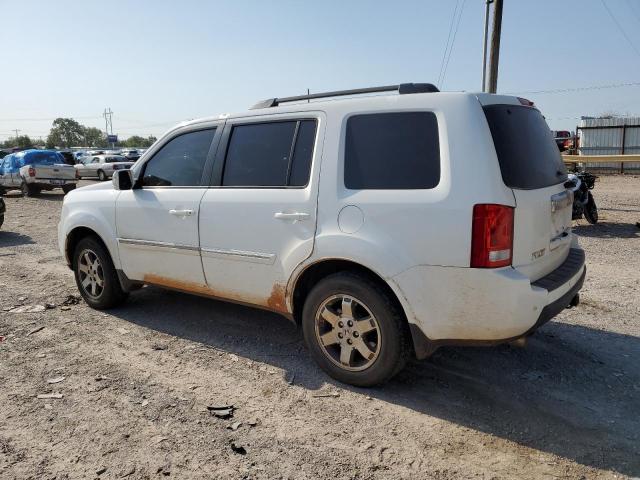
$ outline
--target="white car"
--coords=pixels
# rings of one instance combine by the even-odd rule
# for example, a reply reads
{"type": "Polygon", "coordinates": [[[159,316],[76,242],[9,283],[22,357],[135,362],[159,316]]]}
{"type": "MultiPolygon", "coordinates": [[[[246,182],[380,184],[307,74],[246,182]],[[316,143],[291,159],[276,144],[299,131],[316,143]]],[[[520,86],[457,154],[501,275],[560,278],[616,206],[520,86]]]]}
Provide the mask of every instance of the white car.
{"type": "Polygon", "coordinates": [[[442,345],[493,345],[526,337],[571,304],[575,304],[586,273],[584,253],[571,231],[572,195],[565,187],[567,174],[550,131],[539,111],[527,100],[511,96],[465,93],[441,93],[431,84],[402,85],[268,100],[243,113],[184,122],[165,134],[131,170],[116,171],[112,183],[80,188],[65,197],[59,229],[59,246],[74,274],[80,292],[89,305],[100,310],[121,304],[133,289],[146,284],[247,304],[280,313],[301,326],[311,356],[332,378],[362,387],[382,383],[399,371],[411,354],[423,359],[442,345]]]}
{"type": "Polygon", "coordinates": [[[101,154],[99,155],[86,155],[82,157],[80,163],[75,165],[78,178],[97,178],[100,182],[112,177],[114,171],[125,169],[129,169],[135,162],[128,160],[125,156],[115,155],[101,154]]]}
{"type": "Polygon", "coordinates": [[[44,190],[49,190],[61,188],[65,194],[75,189],[77,180],[74,167],[66,164],[63,157],[59,152],[52,150],[46,150],[28,149],[8,155],[0,160],[0,193],[19,188],[24,196],[34,196],[44,190]]]}

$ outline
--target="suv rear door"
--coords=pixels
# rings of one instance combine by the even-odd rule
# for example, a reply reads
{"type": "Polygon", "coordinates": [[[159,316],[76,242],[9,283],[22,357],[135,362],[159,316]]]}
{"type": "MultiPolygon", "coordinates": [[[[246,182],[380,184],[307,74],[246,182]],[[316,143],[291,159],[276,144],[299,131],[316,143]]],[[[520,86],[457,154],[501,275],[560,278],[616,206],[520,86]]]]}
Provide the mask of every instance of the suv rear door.
{"type": "Polygon", "coordinates": [[[491,132],[505,185],[512,189],[516,203],[514,222],[513,266],[534,281],[546,275],[558,267],[568,257],[571,240],[572,194],[563,186],[567,179],[567,172],[553,137],[541,113],[531,106],[506,103],[492,103],[483,107],[491,132]]]}
{"type": "Polygon", "coordinates": [[[200,213],[200,240],[202,261],[207,283],[214,296],[261,306],[280,312],[286,311],[285,290],[288,279],[294,268],[311,254],[314,245],[319,167],[324,127],[321,114],[308,112],[303,115],[283,115],[267,121],[261,118],[228,120],[217,155],[211,187],[203,197],[200,213]]]}

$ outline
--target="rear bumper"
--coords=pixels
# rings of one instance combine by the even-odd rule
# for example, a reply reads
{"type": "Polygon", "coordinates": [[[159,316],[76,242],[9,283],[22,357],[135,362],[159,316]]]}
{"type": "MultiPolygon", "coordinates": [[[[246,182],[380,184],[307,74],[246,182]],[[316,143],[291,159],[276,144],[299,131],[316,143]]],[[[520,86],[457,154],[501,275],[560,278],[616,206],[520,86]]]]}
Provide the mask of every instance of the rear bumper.
{"type": "Polygon", "coordinates": [[[73,184],[77,183],[77,178],[69,179],[42,178],[36,177],[31,177],[32,180],[26,179],[26,183],[36,186],[51,187],[60,187],[64,185],[73,184]]]}
{"type": "Polygon", "coordinates": [[[582,273],[578,280],[566,293],[556,300],[544,307],[535,324],[526,334],[531,333],[549,321],[567,307],[575,296],[582,288],[586,275],[586,266],[583,267],[582,273]]]}
{"type": "Polygon", "coordinates": [[[394,284],[402,294],[413,337],[417,357],[422,358],[442,345],[493,345],[510,341],[528,334],[547,322],[568,306],[574,296],[582,287],[586,273],[584,253],[581,249],[571,249],[570,254],[562,265],[545,277],[532,283],[527,277],[511,267],[500,269],[482,269],[418,266],[393,277],[394,284]]]}

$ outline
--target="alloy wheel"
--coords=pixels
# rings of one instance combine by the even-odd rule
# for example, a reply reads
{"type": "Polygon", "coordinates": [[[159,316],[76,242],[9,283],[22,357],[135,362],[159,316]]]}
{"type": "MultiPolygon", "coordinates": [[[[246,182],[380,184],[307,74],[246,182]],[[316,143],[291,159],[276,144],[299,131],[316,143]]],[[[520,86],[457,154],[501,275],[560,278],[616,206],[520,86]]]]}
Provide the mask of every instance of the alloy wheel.
{"type": "Polygon", "coordinates": [[[80,280],[80,283],[85,293],[91,297],[96,298],[100,297],[104,289],[104,273],[101,262],[96,253],[89,249],[85,249],[81,253],[78,260],[78,272],[80,280]]]}
{"type": "Polygon", "coordinates": [[[369,308],[361,301],[350,295],[337,294],[328,298],[318,308],[315,320],[315,328],[316,338],[323,353],[331,362],[343,369],[351,371],[361,371],[367,369],[375,362],[379,355],[381,346],[381,336],[379,324],[369,308]]]}

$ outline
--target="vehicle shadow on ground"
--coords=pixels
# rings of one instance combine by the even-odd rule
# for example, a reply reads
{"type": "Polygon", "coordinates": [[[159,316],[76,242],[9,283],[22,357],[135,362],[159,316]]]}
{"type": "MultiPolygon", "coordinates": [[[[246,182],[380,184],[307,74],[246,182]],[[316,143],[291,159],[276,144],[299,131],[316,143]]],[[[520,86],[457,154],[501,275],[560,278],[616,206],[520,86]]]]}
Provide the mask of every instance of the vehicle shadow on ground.
{"type": "Polygon", "coordinates": [[[640,228],[633,224],[606,222],[600,222],[594,225],[588,224],[584,224],[574,225],[572,229],[573,233],[583,237],[602,238],[640,238],[640,228]]]}
{"type": "MultiPolygon", "coordinates": [[[[63,201],[65,194],[60,191],[43,191],[33,196],[28,198],[40,200],[55,201],[63,201]]],[[[18,199],[24,196],[22,194],[19,190],[15,190],[4,193],[3,196],[7,198],[14,198],[18,199]]]]}
{"type": "Polygon", "coordinates": [[[41,192],[30,198],[39,199],[37,200],[55,201],[60,202],[64,200],[65,194],[60,191],[50,191],[52,192],[44,191],[46,192],[41,192]]]}
{"type": "Polygon", "coordinates": [[[30,236],[21,234],[16,232],[8,231],[4,231],[0,229],[0,248],[5,247],[19,246],[21,245],[36,244],[30,236]]]}
{"type": "Polygon", "coordinates": [[[575,461],[581,464],[636,476],[640,474],[640,367],[634,359],[640,358],[640,338],[552,321],[531,338],[526,349],[504,346],[492,348],[442,348],[430,360],[410,362],[407,368],[386,386],[373,389],[354,388],[333,381],[316,367],[303,345],[300,332],[287,320],[274,314],[250,308],[148,287],[134,294],[127,306],[111,312],[119,318],[158,331],[193,341],[283,369],[288,379],[295,375],[295,384],[313,391],[331,385],[400,406],[575,461]]]}

